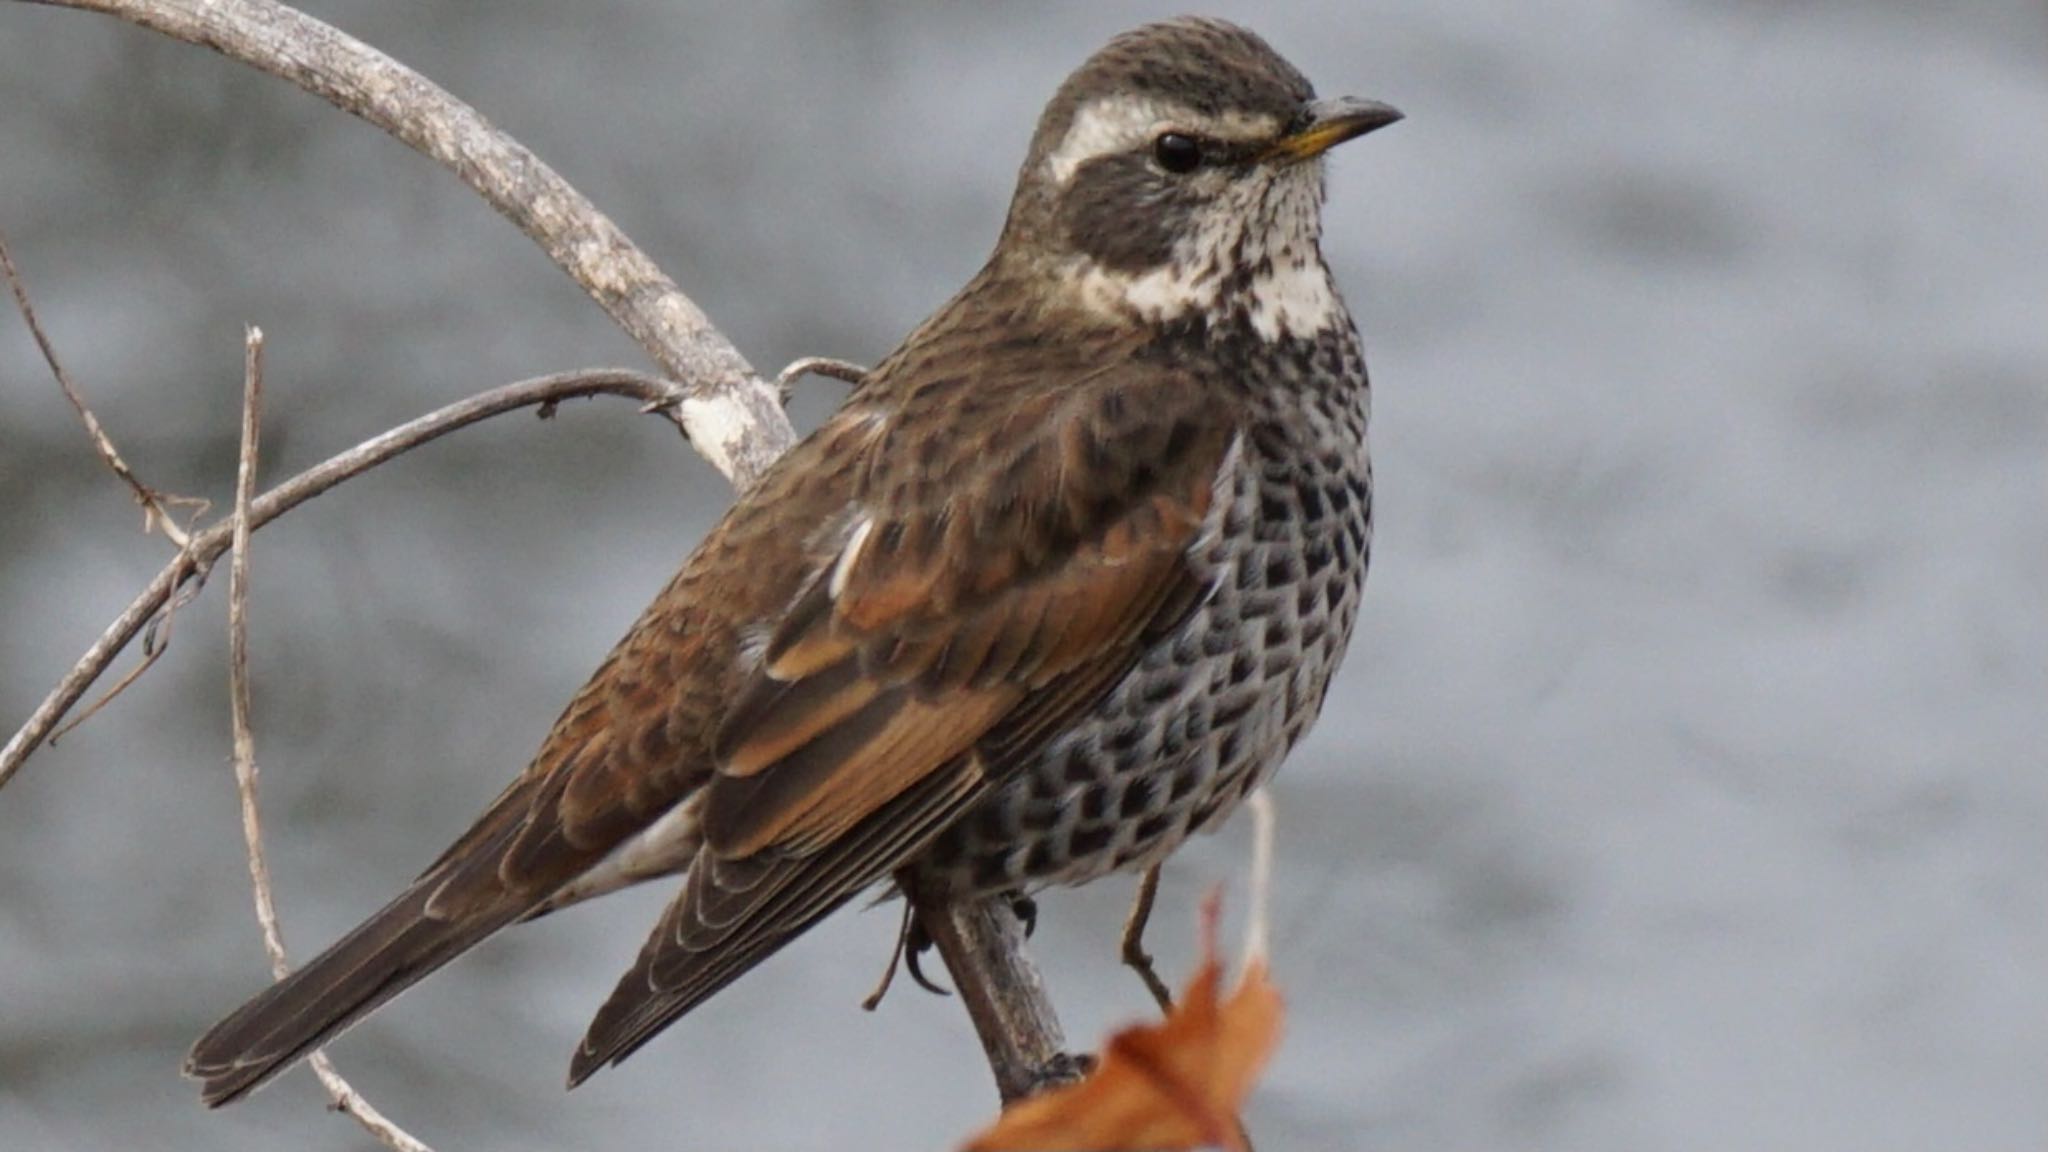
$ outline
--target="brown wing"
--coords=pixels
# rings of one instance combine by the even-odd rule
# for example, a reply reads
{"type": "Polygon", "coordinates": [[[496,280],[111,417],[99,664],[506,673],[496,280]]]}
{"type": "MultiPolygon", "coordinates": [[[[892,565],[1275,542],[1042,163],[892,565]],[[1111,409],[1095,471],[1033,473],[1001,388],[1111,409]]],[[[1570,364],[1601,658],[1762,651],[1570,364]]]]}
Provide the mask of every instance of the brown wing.
{"type": "Polygon", "coordinates": [[[765,504],[801,518],[815,509],[844,505],[852,476],[829,461],[846,455],[840,429],[830,428],[790,453],[727,517],[623,639],[565,710],[529,767],[407,890],[343,939],[224,1019],[197,1042],[186,1060],[186,1073],[203,1080],[202,1097],[211,1106],[241,1097],[426,976],[505,926],[549,906],[557,893],[604,861],[611,851],[671,813],[710,779],[712,734],[734,687],[739,622],[758,618],[793,596],[806,569],[803,548],[757,531],[765,504]],[[750,579],[739,584],[719,579],[743,552],[751,555],[750,579]]]}
{"type": "Polygon", "coordinates": [[[572,1065],[571,1083],[628,1054],[656,1032],[856,893],[885,876],[1027,760],[1038,747],[1126,673],[1152,639],[1177,625],[1205,587],[1201,565],[1193,560],[1240,426],[1233,407],[1174,375],[1121,362],[1042,380],[996,405],[947,381],[908,394],[868,460],[847,545],[828,560],[768,638],[759,668],[741,691],[716,740],[717,772],[704,791],[701,849],[685,888],[597,1018],[572,1065]]]}

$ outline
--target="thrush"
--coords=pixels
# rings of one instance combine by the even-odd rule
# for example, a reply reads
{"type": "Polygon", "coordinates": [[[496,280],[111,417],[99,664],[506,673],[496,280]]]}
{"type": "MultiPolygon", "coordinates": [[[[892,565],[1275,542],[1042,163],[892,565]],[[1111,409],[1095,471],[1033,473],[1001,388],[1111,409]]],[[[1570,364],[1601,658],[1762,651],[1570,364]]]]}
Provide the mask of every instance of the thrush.
{"type": "Polygon", "coordinates": [[[1386,104],[1316,97],[1307,79],[1255,34],[1223,21],[1181,18],[1119,35],[1067,78],[1039,119],[999,241],[982,271],[858,383],[839,410],[741,496],[568,705],[527,770],[402,894],[323,953],[234,1012],[198,1041],[185,1064],[209,1106],[239,1098],[439,967],[508,925],[648,878],[683,873],[679,892],[572,1057],[570,1084],[614,1063],[853,897],[901,874],[922,889],[961,899],[1077,883],[1160,860],[1193,832],[1213,828],[1272,773],[1314,719],[1351,634],[1370,546],[1372,485],[1366,447],[1368,384],[1358,336],[1319,250],[1326,149],[1400,119],[1386,104]]]}

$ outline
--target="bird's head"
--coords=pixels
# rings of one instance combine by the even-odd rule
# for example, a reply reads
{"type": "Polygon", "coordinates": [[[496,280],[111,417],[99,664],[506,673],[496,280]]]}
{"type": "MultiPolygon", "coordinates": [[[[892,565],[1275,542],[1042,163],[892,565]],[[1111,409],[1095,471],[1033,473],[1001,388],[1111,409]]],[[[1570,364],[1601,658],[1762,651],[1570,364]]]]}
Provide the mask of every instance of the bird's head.
{"type": "Polygon", "coordinates": [[[1353,98],[1319,100],[1305,77],[1253,32],[1216,19],[1185,18],[1141,27],[1116,37],[1069,76],[1041,116],[996,256],[1053,293],[1097,311],[1150,324],[1239,314],[1264,338],[1311,335],[1343,317],[1319,252],[1324,153],[1333,146],[1399,120],[1402,114],[1385,104],[1353,98]]]}

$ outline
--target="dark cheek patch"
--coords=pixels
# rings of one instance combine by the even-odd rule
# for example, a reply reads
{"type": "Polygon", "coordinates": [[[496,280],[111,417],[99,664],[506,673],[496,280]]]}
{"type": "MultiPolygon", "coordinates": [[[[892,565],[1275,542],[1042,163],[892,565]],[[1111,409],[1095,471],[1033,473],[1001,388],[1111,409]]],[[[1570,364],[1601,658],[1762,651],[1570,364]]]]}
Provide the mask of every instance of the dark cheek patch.
{"type": "Polygon", "coordinates": [[[1077,168],[1058,206],[1058,220],[1069,246],[1110,270],[1136,273],[1166,265],[1173,257],[1175,238],[1188,227],[1199,201],[1182,180],[1168,181],[1151,167],[1143,155],[1121,154],[1095,158],[1077,168]]]}

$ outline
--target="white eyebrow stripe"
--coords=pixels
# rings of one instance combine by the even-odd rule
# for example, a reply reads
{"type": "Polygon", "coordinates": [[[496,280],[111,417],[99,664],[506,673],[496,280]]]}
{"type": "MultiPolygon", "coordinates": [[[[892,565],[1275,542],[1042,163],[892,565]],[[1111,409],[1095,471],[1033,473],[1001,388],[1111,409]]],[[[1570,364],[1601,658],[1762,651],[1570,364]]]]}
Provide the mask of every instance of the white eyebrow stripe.
{"type": "Polygon", "coordinates": [[[1057,147],[1046,158],[1046,172],[1056,185],[1065,186],[1081,166],[1093,159],[1133,149],[1164,130],[1176,129],[1225,140],[1244,141],[1271,139],[1281,128],[1278,120],[1269,116],[1231,112],[1219,117],[1198,115],[1187,108],[1141,96],[1115,95],[1098,99],[1079,109],[1057,147]]]}
{"type": "Polygon", "coordinates": [[[1078,110],[1059,146],[1049,155],[1047,162],[1048,173],[1056,184],[1065,185],[1083,163],[1089,160],[1127,150],[1166,123],[1165,110],[1153,101],[1129,96],[1111,96],[1093,102],[1078,110]]]}

